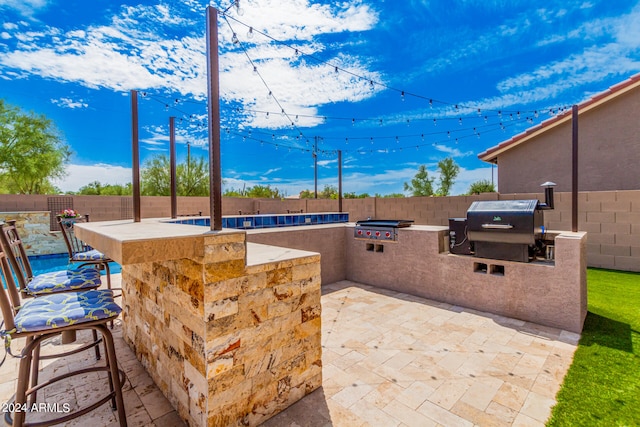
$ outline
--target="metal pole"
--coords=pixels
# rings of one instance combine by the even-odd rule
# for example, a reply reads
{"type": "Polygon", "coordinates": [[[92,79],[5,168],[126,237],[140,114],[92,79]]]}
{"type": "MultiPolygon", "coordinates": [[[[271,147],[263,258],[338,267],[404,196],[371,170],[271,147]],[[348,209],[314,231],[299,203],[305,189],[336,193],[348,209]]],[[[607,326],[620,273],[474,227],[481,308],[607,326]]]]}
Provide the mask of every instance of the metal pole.
{"type": "Polygon", "coordinates": [[[222,211],[221,207],[222,197],[222,189],[220,143],[220,117],[219,94],[219,73],[218,50],[218,37],[217,18],[218,12],[216,8],[209,6],[207,8],[207,52],[208,94],[209,152],[210,196],[210,226],[211,230],[222,230],[222,211]]]}
{"type": "Polygon", "coordinates": [[[175,124],[175,117],[169,117],[170,143],[170,175],[171,197],[171,218],[177,218],[177,192],[176,169],[176,157],[175,124]]]}
{"type": "Polygon", "coordinates": [[[318,197],[318,184],[317,163],[317,148],[318,136],[314,137],[314,149],[313,153],[314,163],[314,198],[317,199],[318,197]]]}
{"type": "Polygon", "coordinates": [[[338,205],[339,211],[341,214],[343,210],[342,203],[342,151],[338,150],[338,200],[338,205]]]}
{"type": "Polygon", "coordinates": [[[138,93],[135,89],[130,91],[131,97],[132,131],[132,182],[133,204],[133,208],[134,222],[141,222],[141,212],[140,207],[141,203],[140,186],[139,143],[138,120],[138,93]]]}
{"type": "Polygon", "coordinates": [[[572,109],[572,232],[578,232],[578,106],[573,104],[572,109]]]}

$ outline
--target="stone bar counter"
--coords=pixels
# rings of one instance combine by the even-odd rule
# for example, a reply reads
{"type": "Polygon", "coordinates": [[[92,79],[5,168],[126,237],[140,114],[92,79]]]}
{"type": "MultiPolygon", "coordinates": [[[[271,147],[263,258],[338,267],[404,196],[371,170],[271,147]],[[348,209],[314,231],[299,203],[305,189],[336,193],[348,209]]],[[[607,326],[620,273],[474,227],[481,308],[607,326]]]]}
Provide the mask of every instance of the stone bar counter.
{"type": "Polygon", "coordinates": [[[258,425],[321,386],[321,326],[320,255],[312,252],[246,242],[246,232],[236,230],[211,231],[204,227],[167,223],[150,218],[137,224],[129,220],[76,224],[77,236],[122,265],[123,309],[123,335],[153,379],[183,419],[191,425],[258,425]]]}

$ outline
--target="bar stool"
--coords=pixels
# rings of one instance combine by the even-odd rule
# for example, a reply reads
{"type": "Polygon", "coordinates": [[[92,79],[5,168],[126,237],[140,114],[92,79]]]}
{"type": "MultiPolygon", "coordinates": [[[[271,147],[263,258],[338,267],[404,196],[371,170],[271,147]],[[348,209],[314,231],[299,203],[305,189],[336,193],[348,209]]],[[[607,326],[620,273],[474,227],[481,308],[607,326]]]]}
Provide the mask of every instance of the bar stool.
{"type": "Polygon", "coordinates": [[[6,254],[10,264],[16,276],[21,293],[27,297],[35,297],[53,293],[95,289],[101,285],[99,268],[68,269],[34,275],[23,242],[18,233],[15,220],[10,220],[3,224],[0,236],[0,242],[6,254]]]}
{"type": "Polygon", "coordinates": [[[0,307],[4,321],[4,327],[0,332],[5,341],[5,349],[10,349],[11,339],[26,337],[26,344],[20,355],[20,360],[15,398],[6,406],[14,411],[5,413],[5,421],[14,426],[32,426],[65,423],[89,412],[110,401],[113,409],[117,410],[119,422],[122,427],[127,425],[121,386],[125,375],[118,370],[113,337],[106,324],[116,318],[122,309],[115,303],[112,290],[93,290],[52,294],[22,301],[12,276],[5,252],[0,249],[0,278],[7,285],[0,290],[0,307]],[[43,341],[68,330],[95,330],[101,334],[105,347],[105,365],[81,369],[57,376],[29,388],[34,356],[43,341]],[[41,389],[62,380],[91,372],[107,372],[108,378],[109,393],[93,404],[69,414],[45,422],[27,423],[26,417],[28,412],[27,397],[41,389]]]}
{"type": "MultiPolygon", "coordinates": [[[[0,226],[0,246],[5,253],[14,275],[17,279],[20,292],[23,297],[37,297],[59,293],[97,289],[101,284],[100,273],[97,268],[91,267],[74,270],[68,269],[40,274],[34,276],[23,242],[18,233],[15,220],[10,220],[0,226]]],[[[60,355],[41,356],[38,347],[34,352],[31,377],[33,385],[37,384],[39,372],[39,360],[56,358],[60,355]]],[[[94,347],[97,361],[101,358],[99,346],[101,341],[96,330],[92,331],[94,341],[78,348],[71,353],[66,354],[74,354],[94,347]]],[[[62,334],[62,343],[68,343],[75,341],[75,331],[67,331],[62,334]]],[[[31,400],[35,402],[38,393],[34,392],[31,396],[31,400]]]]}
{"type": "Polygon", "coordinates": [[[101,252],[92,248],[76,237],[74,230],[74,224],[78,222],[89,222],[89,215],[87,214],[81,217],[70,219],[64,218],[60,215],[56,216],[61,231],[69,254],[69,261],[73,263],[78,263],[82,266],[87,265],[96,265],[101,269],[105,269],[107,281],[107,287],[112,290],[109,263],[114,261],[101,252]]]}

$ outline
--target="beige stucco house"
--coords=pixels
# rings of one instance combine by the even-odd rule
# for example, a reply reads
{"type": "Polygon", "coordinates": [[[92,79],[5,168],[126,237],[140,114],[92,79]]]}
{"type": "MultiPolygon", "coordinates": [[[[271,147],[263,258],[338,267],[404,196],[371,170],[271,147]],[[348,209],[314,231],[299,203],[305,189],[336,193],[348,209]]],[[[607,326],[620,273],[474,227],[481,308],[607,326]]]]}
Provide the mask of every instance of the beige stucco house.
{"type": "MultiPolygon", "coordinates": [[[[640,73],[585,101],[578,105],[578,133],[579,137],[578,162],[579,191],[640,190],[640,73]]],[[[552,181],[557,183],[556,191],[571,191],[572,173],[572,114],[570,109],[479,154],[479,159],[498,165],[498,188],[501,194],[539,192],[541,182],[552,181]]]]}

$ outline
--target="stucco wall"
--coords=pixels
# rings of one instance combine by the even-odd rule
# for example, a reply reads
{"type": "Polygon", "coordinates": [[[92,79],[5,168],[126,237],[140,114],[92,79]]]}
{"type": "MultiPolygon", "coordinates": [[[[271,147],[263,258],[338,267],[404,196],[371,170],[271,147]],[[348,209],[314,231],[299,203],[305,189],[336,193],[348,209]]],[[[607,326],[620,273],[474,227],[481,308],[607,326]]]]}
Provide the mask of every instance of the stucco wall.
{"type": "MultiPolygon", "coordinates": [[[[640,190],[640,120],[640,88],[619,96],[597,107],[579,114],[578,125],[578,171],[579,191],[640,190]]],[[[571,191],[572,173],[572,124],[570,120],[544,132],[537,136],[498,155],[498,187],[501,194],[510,193],[537,192],[541,183],[551,181],[557,183],[556,191],[571,191]]]]}

